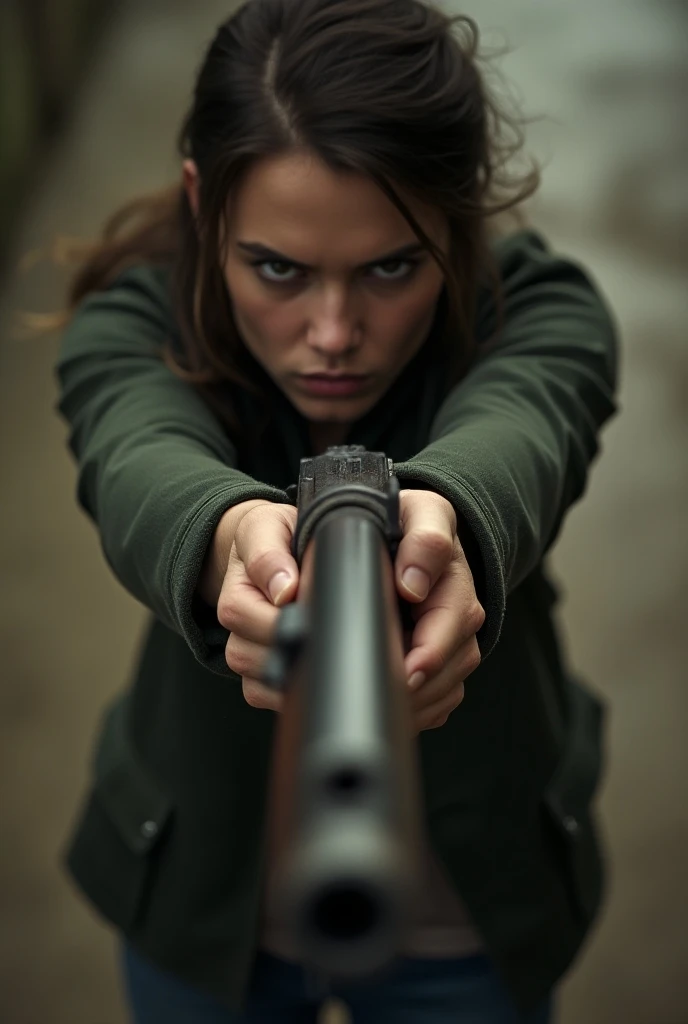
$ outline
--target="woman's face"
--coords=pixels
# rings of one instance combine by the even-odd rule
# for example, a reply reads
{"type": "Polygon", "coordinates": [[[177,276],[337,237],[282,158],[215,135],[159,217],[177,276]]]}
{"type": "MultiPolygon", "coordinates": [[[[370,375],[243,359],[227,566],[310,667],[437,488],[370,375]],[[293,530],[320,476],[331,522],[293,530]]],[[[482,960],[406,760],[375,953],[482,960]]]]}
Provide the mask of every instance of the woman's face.
{"type": "MultiPolygon", "coordinates": [[[[316,435],[336,444],[345,437],[348,426],[375,405],[426,340],[444,281],[440,268],[419,243],[408,222],[372,180],[354,173],[336,173],[311,155],[294,153],[264,160],[253,167],[233,197],[229,208],[225,274],[237,327],[248,349],[298,410],[314,425],[316,435]]],[[[447,253],[450,238],[443,215],[403,195],[415,217],[434,243],[447,253]]]]}

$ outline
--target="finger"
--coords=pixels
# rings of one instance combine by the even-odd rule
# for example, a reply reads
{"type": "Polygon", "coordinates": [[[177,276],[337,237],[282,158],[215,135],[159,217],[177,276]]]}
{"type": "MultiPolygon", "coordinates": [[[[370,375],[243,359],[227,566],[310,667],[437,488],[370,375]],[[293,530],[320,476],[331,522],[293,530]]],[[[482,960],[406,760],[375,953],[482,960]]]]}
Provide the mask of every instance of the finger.
{"type": "Polygon", "coordinates": [[[243,564],[233,549],[217,606],[217,619],[230,633],[258,644],[267,645],[271,643],[279,611],[263,594],[250,579],[243,564]]]}
{"type": "Polygon", "coordinates": [[[407,490],[400,493],[400,516],[403,535],[395,560],[395,576],[400,595],[411,601],[423,601],[452,559],[456,534],[456,514],[450,503],[442,496],[429,491],[415,491],[407,490]]]}
{"type": "Polygon", "coordinates": [[[226,646],[226,662],[232,671],[241,676],[261,680],[264,666],[269,652],[266,645],[248,640],[236,633],[231,633],[226,646]]]}
{"type": "MultiPolygon", "coordinates": [[[[430,678],[443,670],[459,649],[478,632],[484,621],[485,613],[476,596],[471,575],[465,563],[455,562],[442,580],[437,584],[424,604],[418,607],[420,614],[413,633],[411,650],[405,656],[406,677],[410,680],[417,674],[430,678]]],[[[477,668],[479,663],[479,650],[476,642],[472,649],[472,665],[467,665],[464,677],[477,668]]]]}
{"type": "Polygon", "coordinates": [[[465,694],[465,688],[463,682],[459,682],[444,699],[413,715],[413,725],[417,732],[440,727],[445,724],[451,714],[463,701],[465,694]]]}
{"type": "Polygon", "coordinates": [[[428,679],[419,686],[408,687],[412,710],[418,711],[435,704],[447,697],[457,685],[457,681],[464,681],[474,668],[480,657],[475,638],[471,638],[456,653],[445,668],[434,677],[428,679]]]}
{"type": "Polygon", "coordinates": [[[242,688],[244,697],[248,704],[253,707],[259,709],[272,710],[278,712],[282,712],[284,704],[284,695],[274,690],[257,680],[249,677],[242,678],[242,688]]]}
{"type": "Polygon", "coordinates": [[[467,670],[472,668],[474,655],[473,650],[476,643],[474,638],[461,647],[443,670],[435,676],[428,679],[419,686],[408,687],[411,705],[414,710],[420,710],[424,707],[432,705],[445,698],[457,684],[457,680],[464,680],[467,676],[467,670]]]}
{"type": "Polygon", "coordinates": [[[278,504],[262,504],[251,509],[243,517],[237,527],[234,538],[237,556],[243,562],[249,579],[275,606],[280,606],[292,600],[296,592],[299,576],[298,566],[291,552],[291,544],[297,517],[297,509],[291,506],[278,504]]]}

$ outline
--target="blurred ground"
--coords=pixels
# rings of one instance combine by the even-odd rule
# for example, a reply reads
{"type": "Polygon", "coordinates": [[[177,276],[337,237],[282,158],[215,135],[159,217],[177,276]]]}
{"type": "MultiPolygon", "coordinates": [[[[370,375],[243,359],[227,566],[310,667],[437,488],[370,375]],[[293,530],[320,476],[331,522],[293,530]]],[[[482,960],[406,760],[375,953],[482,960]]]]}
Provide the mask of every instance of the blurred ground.
{"type": "MultiPolygon", "coordinates": [[[[623,412],[604,436],[604,453],[583,503],[571,513],[554,560],[566,591],[563,613],[574,665],[606,695],[612,706],[609,769],[601,805],[612,865],[612,888],[603,919],[564,988],[561,1024],[684,1024],[688,1020],[687,743],[688,705],[685,616],[688,609],[688,547],[685,542],[688,446],[688,376],[686,270],[688,135],[684,124],[688,87],[685,6],[677,0],[563,0],[545,5],[529,0],[479,0],[445,5],[475,16],[492,46],[508,40],[513,51],[500,64],[529,115],[544,115],[529,131],[531,150],[547,164],[533,218],[559,249],[579,258],[593,271],[618,316],[624,339],[623,412]]],[[[73,894],[59,871],[57,857],[82,791],[94,728],[104,702],[126,676],[143,613],[110,577],[92,528],[74,507],[74,470],[64,448],[64,430],[53,414],[55,341],[21,342],[9,333],[12,309],[52,310],[60,300],[59,275],[44,268],[5,281],[0,300],[0,426],[1,448],[0,614],[3,661],[0,690],[0,1020],[5,1024],[123,1024],[111,936],[73,894]]],[[[180,0],[123,3],[75,115],[44,167],[16,246],[16,256],[59,233],[90,234],[119,202],[176,174],[173,139],[203,45],[232,4],[211,0],[193,6],[180,0]]]]}

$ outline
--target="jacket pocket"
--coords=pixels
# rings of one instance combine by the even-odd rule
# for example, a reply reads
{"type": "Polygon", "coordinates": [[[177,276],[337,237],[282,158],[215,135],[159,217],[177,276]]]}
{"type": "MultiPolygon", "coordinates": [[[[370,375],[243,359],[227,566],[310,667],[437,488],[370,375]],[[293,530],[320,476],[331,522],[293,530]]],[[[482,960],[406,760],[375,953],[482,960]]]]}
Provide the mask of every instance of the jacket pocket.
{"type": "Polygon", "coordinates": [[[99,743],[95,769],[95,780],[66,855],[67,867],[81,889],[107,919],[124,931],[132,929],[140,916],[155,856],[167,831],[173,808],[172,801],[141,763],[127,736],[124,704],[119,702],[108,713],[99,743]]]}
{"type": "Polygon", "coordinates": [[[577,909],[585,922],[589,922],[595,914],[601,898],[603,877],[602,863],[591,804],[599,785],[603,770],[603,740],[605,716],[605,706],[595,694],[577,680],[568,680],[567,691],[569,710],[567,736],[561,756],[544,796],[545,809],[556,834],[555,843],[561,854],[577,909]]]}

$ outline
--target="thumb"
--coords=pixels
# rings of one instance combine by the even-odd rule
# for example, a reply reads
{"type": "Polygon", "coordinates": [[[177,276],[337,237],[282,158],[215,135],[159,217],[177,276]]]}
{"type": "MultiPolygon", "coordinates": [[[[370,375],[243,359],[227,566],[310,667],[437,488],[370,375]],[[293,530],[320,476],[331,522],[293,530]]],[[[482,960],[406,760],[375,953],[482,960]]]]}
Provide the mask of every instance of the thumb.
{"type": "Polygon", "coordinates": [[[273,503],[256,506],[244,515],[235,534],[236,556],[243,562],[246,573],[253,584],[276,606],[280,606],[293,599],[299,579],[299,570],[291,551],[292,538],[296,523],[297,511],[294,506],[273,503]]]}
{"type": "Polygon", "coordinates": [[[400,593],[410,601],[423,601],[452,560],[456,531],[456,515],[452,506],[445,498],[435,492],[408,490],[400,493],[400,514],[403,536],[395,560],[395,573],[400,593]]]}

